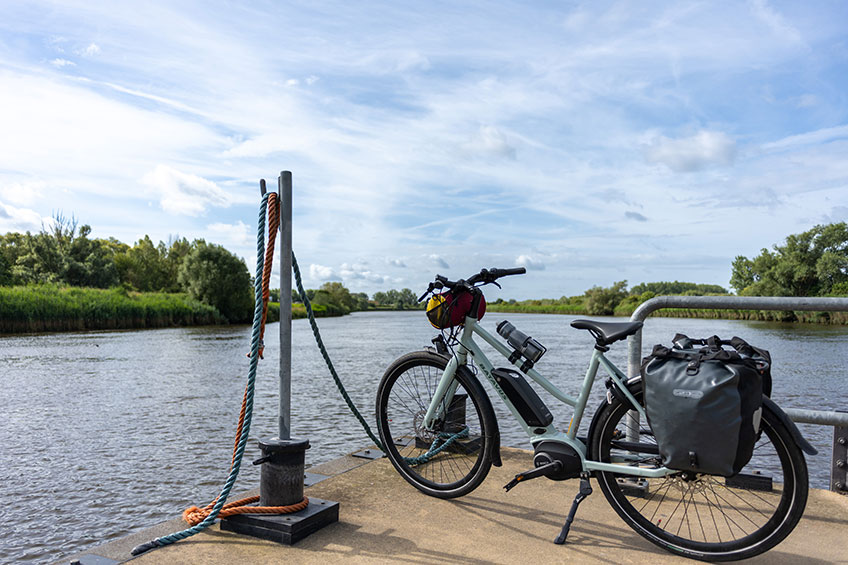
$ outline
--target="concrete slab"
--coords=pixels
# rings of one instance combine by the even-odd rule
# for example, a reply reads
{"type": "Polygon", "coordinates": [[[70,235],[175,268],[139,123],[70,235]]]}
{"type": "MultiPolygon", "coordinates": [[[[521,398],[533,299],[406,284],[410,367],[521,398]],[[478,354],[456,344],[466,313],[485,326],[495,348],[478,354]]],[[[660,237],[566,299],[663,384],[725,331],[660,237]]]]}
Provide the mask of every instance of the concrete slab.
{"type": "MultiPolygon", "coordinates": [[[[493,468],[487,480],[473,493],[456,500],[439,500],[419,493],[396,473],[386,458],[351,467],[350,462],[336,464],[336,469],[345,471],[306,489],[306,495],[340,502],[340,520],[290,547],[221,531],[216,527],[179,543],[152,551],[133,560],[134,564],[258,563],[285,562],[304,564],[333,562],[356,563],[567,563],[681,563],[690,561],[676,557],[645,541],[619,519],[593,481],[594,494],[581,505],[566,545],[560,546],[551,543],[560,530],[578,486],[578,481],[554,482],[544,479],[533,480],[505,493],[502,488],[514,475],[532,465],[529,452],[504,448],[502,468],[493,468]]],[[[848,498],[830,492],[813,490],[804,517],[790,537],[773,550],[749,562],[754,563],[808,564],[827,563],[848,563],[843,536],[848,529],[848,498]]],[[[122,559],[128,559],[131,546],[184,527],[176,520],[123,540],[122,559]]],[[[116,558],[118,541],[86,552],[116,558]]],[[[325,475],[333,465],[326,465],[319,470],[325,475]]]]}

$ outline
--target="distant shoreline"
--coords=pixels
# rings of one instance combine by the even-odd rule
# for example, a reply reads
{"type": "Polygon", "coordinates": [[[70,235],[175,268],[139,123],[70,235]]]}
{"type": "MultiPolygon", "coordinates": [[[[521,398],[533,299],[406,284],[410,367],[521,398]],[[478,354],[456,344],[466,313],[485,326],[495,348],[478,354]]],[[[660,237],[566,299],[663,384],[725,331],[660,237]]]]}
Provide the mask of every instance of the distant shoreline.
{"type": "MultiPolygon", "coordinates": [[[[759,321],[812,323],[826,325],[848,325],[848,312],[773,311],[751,310],[668,308],[656,311],[651,315],[658,317],[708,319],[748,320],[759,321]]],[[[605,316],[590,313],[584,308],[576,308],[560,305],[541,305],[534,307],[523,304],[517,308],[511,308],[505,303],[487,305],[487,311],[502,313],[524,313],[547,314],[578,315],[592,317],[603,317],[605,316]]],[[[627,309],[617,309],[613,315],[619,317],[630,317],[636,308],[627,309]]]]}
{"type": "MultiPolygon", "coordinates": [[[[143,293],[129,291],[121,287],[106,289],[63,287],[52,285],[32,285],[24,287],[0,287],[0,335],[53,332],[104,330],[123,330],[214,325],[225,325],[229,322],[213,307],[190,298],[187,294],[173,293],[143,293]]],[[[812,323],[826,325],[848,325],[848,312],[832,312],[681,309],[663,309],[653,315],[662,317],[770,321],[812,323]]],[[[509,313],[559,314],[598,317],[581,304],[565,304],[549,300],[533,300],[511,303],[502,301],[488,304],[488,312],[509,313]]],[[[338,317],[346,313],[330,305],[312,304],[315,317],[338,317]]],[[[629,317],[639,304],[629,301],[615,309],[614,316],[629,317]]],[[[279,321],[279,303],[273,302],[269,304],[267,323],[279,321]]],[[[292,303],[292,319],[302,319],[307,317],[304,304],[292,303]]],[[[382,307],[355,311],[369,312],[392,311],[422,311],[422,308],[407,310],[382,307]]]]}

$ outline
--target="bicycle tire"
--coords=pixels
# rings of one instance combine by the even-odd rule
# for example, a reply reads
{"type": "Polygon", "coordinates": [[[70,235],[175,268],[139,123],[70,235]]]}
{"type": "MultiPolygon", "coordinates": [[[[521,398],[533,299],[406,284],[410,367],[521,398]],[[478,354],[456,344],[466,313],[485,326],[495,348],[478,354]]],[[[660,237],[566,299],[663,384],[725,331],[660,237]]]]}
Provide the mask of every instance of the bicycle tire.
{"type": "Polygon", "coordinates": [[[426,494],[440,498],[455,498],[469,493],[482,483],[491,468],[496,422],[491,404],[479,382],[466,367],[458,367],[455,378],[458,384],[454,401],[446,412],[448,416],[438,420],[432,430],[423,429],[422,419],[449,359],[430,350],[425,350],[404,355],[391,364],[383,376],[378,389],[376,406],[378,430],[386,453],[393,466],[405,480],[426,494]],[[421,456],[433,451],[433,445],[443,446],[452,437],[450,444],[428,459],[421,456]]]}
{"type": "MultiPolygon", "coordinates": [[[[659,479],[646,479],[642,484],[621,480],[623,475],[607,472],[596,472],[596,478],[608,502],[623,520],[644,538],[669,551],[686,557],[707,561],[725,561],[749,558],[769,550],[782,541],[795,528],[803,513],[808,495],[808,474],[804,457],[789,431],[777,415],[764,405],[761,423],[761,433],[751,460],[740,473],[730,478],[698,474],[679,473],[659,479]]],[[[596,414],[590,439],[590,454],[595,461],[610,462],[611,453],[643,453],[639,465],[643,467],[660,467],[659,456],[647,452],[657,450],[648,422],[640,422],[640,447],[628,443],[626,451],[621,443],[613,443],[627,430],[629,406],[615,398],[612,403],[603,405],[596,414]]],[[[641,382],[631,390],[638,401],[642,401],[641,382]]]]}

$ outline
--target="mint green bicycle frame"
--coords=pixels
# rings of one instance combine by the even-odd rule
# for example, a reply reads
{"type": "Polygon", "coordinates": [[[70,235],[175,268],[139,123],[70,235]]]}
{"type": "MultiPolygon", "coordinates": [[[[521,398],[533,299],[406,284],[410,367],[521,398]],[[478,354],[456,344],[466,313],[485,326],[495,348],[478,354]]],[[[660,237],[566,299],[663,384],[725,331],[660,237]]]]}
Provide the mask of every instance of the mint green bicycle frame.
{"type": "MultiPolygon", "coordinates": [[[[465,321],[456,354],[452,356],[438,384],[424,419],[424,425],[429,428],[436,418],[442,417],[443,407],[448,406],[458,385],[454,375],[458,367],[466,364],[469,353],[530,439],[532,445],[547,439],[567,444],[580,454],[583,471],[603,471],[648,478],[658,478],[677,472],[667,468],[647,469],[631,465],[638,462],[640,458],[637,454],[614,456],[612,464],[587,459],[586,445],[576,436],[590,393],[600,366],[611,378],[613,383],[636,408],[639,418],[646,419],[645,411],[626,386],[627,376],[603,355],[602,351],[594,348],[579,396],[575,398],[564,393],[532,367],[525,374],[558,400],[573,407],[574,411],[567,433],[560,432],[552,422],[542,433],[537,433],[541,428],[528,425],[496,381],[492,373],[494,366],[472,338],[475,333],[505,358],[509,358],[512,352],[498,339],[482,327],[476,319],[468,317],[465,321]]],[[[519,359],[514,362],[514,366],[520,366],[523,361],[519,359]]]]}

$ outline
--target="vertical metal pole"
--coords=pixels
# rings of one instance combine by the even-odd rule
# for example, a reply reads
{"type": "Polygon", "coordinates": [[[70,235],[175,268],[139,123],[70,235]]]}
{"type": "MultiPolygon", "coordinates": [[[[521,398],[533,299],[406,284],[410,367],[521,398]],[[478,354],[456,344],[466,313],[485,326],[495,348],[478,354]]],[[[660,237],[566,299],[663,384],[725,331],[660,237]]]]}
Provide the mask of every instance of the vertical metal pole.
{"type": "MultiPolygon", "coordinates": [[[[628,337],[628,368],[627,375],[629,379],[640,375],[640,364],[642,341],[642,331],[641,329],[634,334],[628,337]]],[[[630,410],[627,415],[626,434],[627,441],[638,443],[640,435],[640,415],[636,410],[630,410]]]]}
{"type": "Polygon", "coordinates": [[[830,490],[842,494],[848,493],[848,426],[842,426],[836,425],[834,428],[832,454],[832,464],[830,490]]]}
{"type": "Polygon", "coordinates": [[[280,211],[280,228],[281,232],[280,255],[280,359],[279,438],[283,440],[291,440],[291,335],[292,261],[292,176],[290,171],[282,171],[278,181],[281,210],[280,211]]]}

